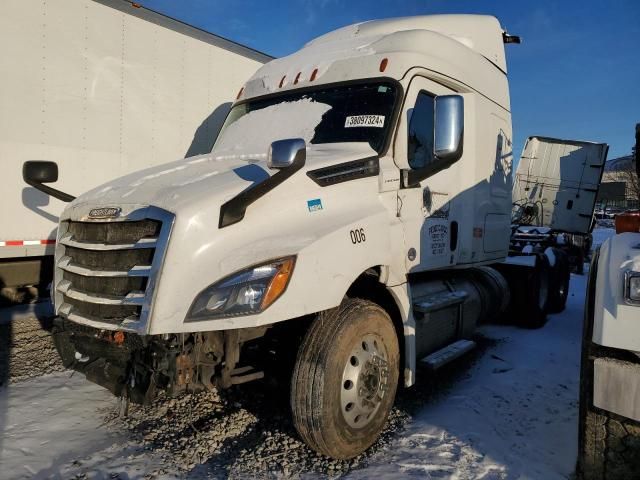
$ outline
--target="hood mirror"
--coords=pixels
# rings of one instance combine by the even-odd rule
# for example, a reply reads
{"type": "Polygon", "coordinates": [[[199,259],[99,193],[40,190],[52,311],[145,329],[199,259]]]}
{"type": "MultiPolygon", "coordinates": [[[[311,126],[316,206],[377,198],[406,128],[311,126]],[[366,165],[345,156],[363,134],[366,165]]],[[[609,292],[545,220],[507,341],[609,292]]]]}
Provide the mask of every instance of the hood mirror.
{"type": "Polygon", "coordinates": [[[272,169],[282,169],[290,167],[293,165],[302,166],[306,160],[306,144],[304,140],[300,138],[288,139],[278,140],[271,143],[268,154],[268,167],[272,169]]]}
{"type": "Polygon", "coordinates": [[[23,180],[29,185],[46,194],[65,202],[73,201],[75,197],[44,184],[47,183],[55,183],[58,179],[58,167],[56,163],[51,161],[26,161],[23,165],[23,180]]]}

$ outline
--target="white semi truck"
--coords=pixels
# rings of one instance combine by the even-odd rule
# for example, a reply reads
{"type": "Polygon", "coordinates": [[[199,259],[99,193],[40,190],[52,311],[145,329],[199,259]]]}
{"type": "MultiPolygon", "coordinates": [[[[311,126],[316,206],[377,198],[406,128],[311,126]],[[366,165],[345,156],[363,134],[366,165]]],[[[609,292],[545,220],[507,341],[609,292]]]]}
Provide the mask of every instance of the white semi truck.
{"type": "Polygon", "coordinates": [[[61,173],[57,187],[67,191],[84,191],[122,175],[189,155],[208,152],[238,90],[248,76],[271,57],[167,17],[125,0],[68,0],[52,2],[43,1],[3,0],[0,4],[0,43],[3,47],[0,63],[0,155],[3,174],[3,186],[0,197],[0,306],[4,297],[14,300],[17,286],[40,285],[43,291],[51,281],[57,222],[65,203],[21,182],[22,163],[29,160],[49,160],[58,163],[61,173]]]}
{"type": "MultiPolygon", "coordinates": [[[[516,42],[492,16],[440,15],[367,22],[346,27],[315,39],[295,54],[265,64],[243,85],[211,152],[131,174],[84,193],[69,204],[60,217],[55,258],[54,300],[57,317],[54,338],[65,365],[134,402],[148,402],[157,394],[227,387],[268,376],[287,377],[294,423],[302,438],[315,450],[335,458],[353,457],[375,442],[391,409],[398,384],[408,387],[415,383],[417,362],[435,369],[472,348],[474,328],[482,321],[501,317],[508,310],[520,322],[538,326],[547,314],[551,278],[558,275],[550,252],[521,251],[509,258],[512,202],[511,118],[504,43],[516,42]]],[[[45,185],[58,174],[52,162],[27,162],[24,167],[25,180],[57,196],[63,193],[45,185]]],[[[605,145],[590,150],[590,161],[604,163],[605,145]]],[[[563,143],[546,139],[538,145],[563,143]]]]}
{"type": "MultiPolygon", "coordinates": [[[[585,319],[583,335],[581,373],[578,473],[583,480],[617,480],[638,478],[640,470],[640,210],[617,215],[615,221],[617,234],[604,242],[594,255],[591,264],[585,308],[585,319]]],[[[640,179],[640,123],[636,127],[635,163],[638,175],[640,179]]]]}

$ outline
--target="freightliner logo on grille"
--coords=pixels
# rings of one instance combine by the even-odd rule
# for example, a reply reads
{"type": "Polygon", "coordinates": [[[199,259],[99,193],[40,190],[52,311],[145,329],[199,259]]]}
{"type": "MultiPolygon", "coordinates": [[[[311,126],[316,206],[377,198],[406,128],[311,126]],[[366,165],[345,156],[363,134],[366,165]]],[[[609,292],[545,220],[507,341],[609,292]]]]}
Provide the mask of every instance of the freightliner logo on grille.
{"type": "Polygon", "coordinates": [[[90,218],[113,218],[117,217],[120,213],[121,209],[117,207],[106,207],[102,208],[98,208],[90,210],[89,215],[90,218]]]}

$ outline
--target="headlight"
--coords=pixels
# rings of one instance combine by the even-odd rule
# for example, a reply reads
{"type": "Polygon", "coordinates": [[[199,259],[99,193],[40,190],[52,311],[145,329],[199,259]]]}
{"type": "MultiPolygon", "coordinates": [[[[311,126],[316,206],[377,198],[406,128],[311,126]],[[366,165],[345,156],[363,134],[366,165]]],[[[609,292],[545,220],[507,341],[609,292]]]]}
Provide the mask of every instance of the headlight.
{"type": "Polygon", "coordinates": [[[636,305],[640,305],[640,272],[634,271],[627,271],[625,274],[625,290],[624,294],[625,300],[628,304],[636,305]]]}
{"type": "Polygon", "coordinates": [[[288,257],[246,269],[228,276],[206,288],[198,295],[193,303],[187,316],[187,321],[208,320],[218,318],[256,314],[263,311],[282,295],[286,289],[295,263],[295,257],[288,257]]]}

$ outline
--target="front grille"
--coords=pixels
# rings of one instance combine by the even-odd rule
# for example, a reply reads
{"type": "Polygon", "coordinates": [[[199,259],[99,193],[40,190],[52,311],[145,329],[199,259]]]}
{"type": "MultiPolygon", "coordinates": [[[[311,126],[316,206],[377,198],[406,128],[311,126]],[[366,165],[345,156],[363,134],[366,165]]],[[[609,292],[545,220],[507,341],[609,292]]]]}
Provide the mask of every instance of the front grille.
{"type": "Polygon", "coordinates": [[[85,292],[114,297],[122,297],[132,292],[145,292],[147,281],[147,277],[140,276],[134,277],[97,277],[77,274],[67,271],[63,271],[63,279],[68,280],[75,289],[85,292]]]}
{"type": "Polygon", "coordinates": [[[98,223],[94,222],[69,222],[67,231],[78,240],[88,242],[99,242],[109,244],[115,244],[131,242],[135,242],[143,238],[157,237],[160,231],[161,222],[147,219],[139,221],[98,223]]]}
{"type": "Polygon", "coordinates": [[[88,268],[99,270],[111,270],[113,266],[125,270],[129,270],[138,265],[150,265],[153,259],[155,249],[130,249],[110,251],[94,251],[71,247],[65,247],[66,254],[79,264],[84,265],[88,268]]]}
{"type": "Polygon", "coordinates": [[[85,318],[102,321],[112,324],[117,325],[128,318],[139,318],[141,307],[129,305],[106,305],[87,302],[77,300],[64,296],[64,302],[71,307],[70,312],[85,318]]]}
{"type": "Polygon", "coordinates": [[[154,278],[162,261],[173,217],[169,213],[158,209],[148,208],[142,210],[147,217],[151,211],[154,218],[130,218],[140,216],[140,212],[133,212],[129,219],[125,218],[117,221],[67,221],[62,223],[59,244],[60,251],[56,251],[56,312],[72,321],[112,329],[120,328],[145,333],[146,322],[153,294],[154,278]]]}

